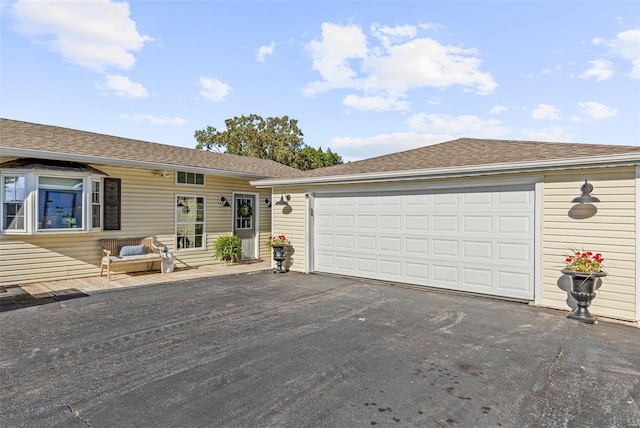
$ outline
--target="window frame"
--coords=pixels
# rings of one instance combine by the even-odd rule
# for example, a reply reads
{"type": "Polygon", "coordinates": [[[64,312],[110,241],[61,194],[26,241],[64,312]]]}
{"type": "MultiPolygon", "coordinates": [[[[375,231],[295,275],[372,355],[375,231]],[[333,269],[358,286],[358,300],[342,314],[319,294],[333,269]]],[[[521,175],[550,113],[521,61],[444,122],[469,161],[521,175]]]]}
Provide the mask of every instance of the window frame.
{"type": "Polygon", "coordinates": [[[175,172],[175,184],[179,186],[189,186],[206,187],[206,174],[187,171],[179,171],[181,170],[175,172]],[[190,174],[194,176],[194,183],[188,183],[188,177],[190,174]],[[202,184],[197,183],[197,177],[202,175],[202,184]],[[179,178],[182,173],[185,177],[185,182],[181,182],[179,178]]]}
{"type": "Polygon", "coordinates": [[[101,194],[100,220],[101,224],[100,228],[92,228],[92,191],[94,182],[100,182],[99,191],[103,192],[102,175],[88,172],[78,172],[38,169],[7,168],[2,170],[0,174],[2,186],[4,185],[4,177],[25,177],[25,196],[23,204],[24,210],[24,228],[16,230],[4,228],[5,217],[4,186],[0,194],[0,234],[33,235],[70,234],[85,233],[95,231],[102,231],[103,220],[102,209],[104,196],[101,194]],[[82,227],[74,228],[39,228],[40,177],[76,179],[82,180],[82,191],[80,199],[82,206],[82,227]]]}
{"type": "Polygon", "coordinates": [[[29,200],[29,177],[27,173],[19,172],[13,172],[9,171],[0,174],[0,187],[1,185],[0,194],[0,232],[11,234],[23,234],[27,233],[30,216],[28,200],[29,200]],[[19,229],[5,228],[5,202],[5,190],[4,185],[6,177],[24,178],[24,196],[22,200],[23,220],[23,227],[19,229]]]}
{"type": "Polygon", "coordinates": [[[176,252],[202,251],[207,249],[206,222],[206,208],[207,204],[206,200],[206,196],[193,194],[179,193],[175,193],[173,198],[174,214],[174,247],[176,252]],[[202,221],[179,221],[178,207],[179,199],[181,198],[191,198],[196,200],[195,203],[197,208],[198,199],[202,199],[202,221]],[[202,224],[202,245],[199,247],[181,247],[179,240],[181,236],[186,237],[178,234],[179,225],[197,225],[202,224]]]}

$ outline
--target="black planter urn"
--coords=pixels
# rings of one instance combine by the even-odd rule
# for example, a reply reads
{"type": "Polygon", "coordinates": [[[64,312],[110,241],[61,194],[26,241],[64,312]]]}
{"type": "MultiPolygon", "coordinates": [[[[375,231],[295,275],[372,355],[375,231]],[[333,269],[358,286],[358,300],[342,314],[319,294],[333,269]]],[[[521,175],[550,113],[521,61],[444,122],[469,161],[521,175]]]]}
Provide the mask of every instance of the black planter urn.
{"type": "Polygon", "coordinates": [[[284,273],[288,271],[283,265],[283,263],[286,259],[287,255],[287,249],[290,245],[272,245],[273,253],[273,258],[277,263],[275,272],[284,273]]]}
{"type": "Polygon", "coordinates": [[[588,309],[592,301],[596,296],[597,283],[599,279],[608,275],[604,272],[592,273],[579,272],[563,269],[561,272],[569,276],[571,280],[571,288],[570,292],[572,296],[576,301],[577,305],[576,309],[571,312],[568,317],[579,321],[592,324],[596,321],[596,317],[591,314],[588,309]]]}

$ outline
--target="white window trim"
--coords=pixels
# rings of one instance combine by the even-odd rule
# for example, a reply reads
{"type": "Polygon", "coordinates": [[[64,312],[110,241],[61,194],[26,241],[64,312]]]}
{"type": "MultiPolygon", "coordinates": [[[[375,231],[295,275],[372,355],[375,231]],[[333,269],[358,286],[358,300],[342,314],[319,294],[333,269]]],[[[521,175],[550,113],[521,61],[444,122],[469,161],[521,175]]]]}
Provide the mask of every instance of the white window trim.
{"type": "MultiPolygon", "coordinates": [[[[14,235],[39,235],[62,234],[76,234],[102,230],[102,211],[101,214],[101,228],[92,228],[91,215],[92,204],[91,203],[91,183],[95,181],[100,181],[100,187],[102,192],[102,177],[96,174],[84,173],[71,173],[63,171],[37,170],[28,170],[15,168],[3,170],[1,176],[22,176],[26,177],[25,182],[26,187],[25,190],[24,208],[25,216],[25,228],[21,230],[4,229],[3,220],[0,224],[0,234],[14,235]],[[83,202],[82,215],[83,227],[66,229],[65,228],[47,229],[38,229],[39,177],[53,177],[82,179],[83,183],[82,204],[83,202]]],[[[0,218],[4,220],[4,195],[3,192],[0,196],[0,218]]]]}
{"type": "Polygon", "coordinates": [[[91,187],[87,193],[88,199],[88,205],[89,209],[87,214],[90,222],[91,223],[88,228],[93,231],[98,231],[102,230],[104,219],[103,215],[104,209],[104,203],[103,184],[102,180],[98,178],[92,177],[90,180],[90,187],[91,187]],[[100,227],[93,227],[93,188],[93,183],[97,182],[99,186],[98,192],[100,199],[99,207],[100,211],[99,215],[100,217],[100,227]]]}
{"type": "Polygon", "coordinates": [[[191,172],[189,171],[180,170],[175,172],[175,185],[178,186],[186,186],[193,187],[202,188],[206,187],[206,174],[202,173],[191,172]],[[202,175],[203,177],[203,184],[189,183],[182,183],[178,181],[179,172],[180,173],[191,174],[202,175]]]}
{"type": "Polygon", "coordinates": [[[173,209],[174,219],[174,238],[173,242],[175,247],[175,251],[181,253],[193,251],[207,251],[207,234],[206,230],[207,214],[207,203],[206,196],[197,194],[175,193],[173,197],[172,205],[173,209]],[[204,209],[202,222],[203,226],[203,233],[202,238],[203,246],[195,248],[178,248],[177,244],[178,234],[177,236],[178,222],[176,210],[176,201],[178,197],[197,198],[203,198],[203,205],[204,209]]]}
{"type": "Polygon", "coordinates": [[[30,216],[29,209],[30,207],[28,202],[30,195],[29,189],[30,185],[29,181],[30,179],[28,174],[24,172],[18,172],[8,171],[0,174],[0,184],[2,187],[0,197],[0,232],[8,234],[18,234],[23,235],[28,233],[30,216]],[[25,181],[25,193],[23,201],[24,225],[23,229],[4,229],[4,177],[24,177],[25,181]]]}

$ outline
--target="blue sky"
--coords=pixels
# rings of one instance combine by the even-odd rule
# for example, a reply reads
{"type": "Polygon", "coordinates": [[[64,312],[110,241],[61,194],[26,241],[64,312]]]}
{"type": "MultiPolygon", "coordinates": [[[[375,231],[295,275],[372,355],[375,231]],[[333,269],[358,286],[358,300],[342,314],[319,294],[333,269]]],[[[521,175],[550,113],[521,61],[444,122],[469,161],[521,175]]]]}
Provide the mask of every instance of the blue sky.
{"type": "Polygon", "coordinates": [[[242,115],[287,116],[298,120],[308,146],[330,148],[348,160],[355,160],[464,137],[640,145],[640,1],[451,2],[417,1],[232,1],[1,1],[1,117],[66,127],[186,147],[195,147],[194,131],[210,125],[224,131],[224,119],[242,115]]]}

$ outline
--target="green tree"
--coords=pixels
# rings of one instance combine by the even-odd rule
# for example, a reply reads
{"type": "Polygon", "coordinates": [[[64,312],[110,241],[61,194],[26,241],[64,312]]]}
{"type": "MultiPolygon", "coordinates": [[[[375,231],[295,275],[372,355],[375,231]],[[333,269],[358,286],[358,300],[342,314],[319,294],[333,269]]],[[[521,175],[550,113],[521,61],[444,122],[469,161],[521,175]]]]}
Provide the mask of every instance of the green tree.
{"type": "Polygon", "coordinates": [[[328,148],[326,152],[323,152],[322,148],[317,149],[307,146],[297,154],[295,165],[291,165],[301,170],[307,170],[325,167],[343,163],[341,156],[333,152],[328,148]]]}
{"type": "Polygon", "coordinates": [[[287,116],[263,118],[255,114],[225,120],[226,131],[218,131],[215,127],[209,126],[203,130],[196,130],[194,136],[197,141],[196,148],[206,150],[215,150],[226,153],[272,160],[290,166],[305,170],[338,163],[342,163],[342,158],[329,150],[325,152],[320,149],[315,149],[308,146],[302,141],[303,134],[298,125],[298,121],[287,116]]]}

